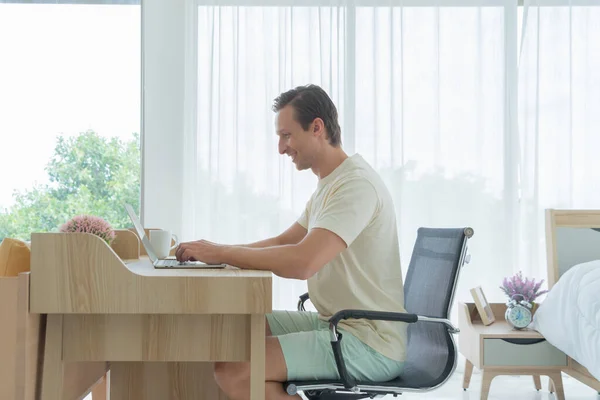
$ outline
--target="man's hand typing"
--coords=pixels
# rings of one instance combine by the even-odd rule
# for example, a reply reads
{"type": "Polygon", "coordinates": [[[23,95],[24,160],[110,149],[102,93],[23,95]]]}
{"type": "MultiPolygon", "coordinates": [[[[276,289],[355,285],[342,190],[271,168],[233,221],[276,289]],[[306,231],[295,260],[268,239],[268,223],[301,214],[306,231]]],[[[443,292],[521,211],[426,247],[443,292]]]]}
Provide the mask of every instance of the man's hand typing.
{"type": "Polygon", "coordinates": [[[219,264],[223,263],[223,253],[225,246],[204,240],[198,240],[200,241],[187,242],[180,244],[176,251],[176,259],[181,262],[192,261],[199,261],[208,264],[219,264]]]}

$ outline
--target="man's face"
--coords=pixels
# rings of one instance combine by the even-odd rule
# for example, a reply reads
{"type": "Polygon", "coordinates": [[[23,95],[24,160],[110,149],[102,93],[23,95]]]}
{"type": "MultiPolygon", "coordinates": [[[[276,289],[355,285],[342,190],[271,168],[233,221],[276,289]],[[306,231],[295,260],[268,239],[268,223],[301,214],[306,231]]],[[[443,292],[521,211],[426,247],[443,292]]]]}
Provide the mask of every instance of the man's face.
{"type": "Polygon", "coordinates": [[[303,170],[311,168],[317,152],[318,146],[318,135],[315,135],[315,130],[320,129],[314,123],[310,125],[308,131],[304,130],[299,122],[294,119],[294,110],[292,106],[287,105],[277,113],[276,122],[276,131],[279,138],[278,149],[280,154],[286,154],[291,157],[293,162],[298,170],[303,170]]]}

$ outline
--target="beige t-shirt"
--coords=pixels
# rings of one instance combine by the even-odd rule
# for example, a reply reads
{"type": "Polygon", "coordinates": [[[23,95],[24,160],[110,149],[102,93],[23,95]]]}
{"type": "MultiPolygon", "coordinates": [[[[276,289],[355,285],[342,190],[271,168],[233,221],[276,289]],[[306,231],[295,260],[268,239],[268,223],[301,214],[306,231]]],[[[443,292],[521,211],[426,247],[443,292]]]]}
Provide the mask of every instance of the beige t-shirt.
{"type": "MultiPolygon", "coordinates": [[[[326,321],[338,311],[345,309],[356,309],[380,311],[405,312],[403,288],[395,210],[390,193],[380,177],[359,154],[348,158],[329,175],[319,181],[317,187],[298,222],[309,231],[314,228],[324,228],[336,234],[345,241],[347,248],[307,281],[311,301],[317,310],[320,318],[326,321]]],[[[361,319],[346,319],[337,325],[391,360],[404,361],[406,354],[406,322],[372,321],[361,319]]]]}

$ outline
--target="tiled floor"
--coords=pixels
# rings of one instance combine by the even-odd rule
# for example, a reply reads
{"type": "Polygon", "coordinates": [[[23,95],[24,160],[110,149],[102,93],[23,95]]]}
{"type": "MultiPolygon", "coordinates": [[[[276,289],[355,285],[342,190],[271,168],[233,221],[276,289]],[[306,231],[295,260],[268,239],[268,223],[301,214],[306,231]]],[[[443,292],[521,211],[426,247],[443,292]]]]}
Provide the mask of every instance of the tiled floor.
{"type": "MultiPolygon", "coordinates": [[[[531,376],[499,376],[493,380],[488,400],[544,400],[557,399],[548,392],[548,377],[541,377],[542,390],[537,393],[531,376]]],[[[474,371],[468,391],[463,391],[462,386],[463,370],[456,372],[444,386],[437,390],[421,394],[413,394],[405,393],[398,399],[443,400],[480,400],[481,375],[480,371],[474,371]]],[[[563,382],[566,400],[600,400],[600,396],[592,389],[567,375],[563,374],[563,382]]],[[[392,396],[385,396],[386,400],[394,399],[392,396]]]]}
{"type": "MultiPolygon", "coordinates": [[[[557,398],[548,392],[548,377],[541,377],[542,390],[537,393],[531,376],[499,376],[494,379],[490,391],[489,400],[552,400],[557,398]]],[[[418,394],[405,393],[395,399],[402,400],[408,399],[421,400],[480,400],[481,372],[475,369],[472,376],[470,387],[467,391],[463,391],[462,385],[464,358],[459,357],[459,365],[455,373],[445,385],[434,391],[418,394]]],[[[600,395],[594,390],[567,375],[563,374],[563,382],[566,400],[600,400],[600,395]]],[[[383,399],[389,400],[394,399],[394,396],[387,396],[383,399]]],[[[91,400],[91,396],[87,396],[85,400],[91,400]]]]}

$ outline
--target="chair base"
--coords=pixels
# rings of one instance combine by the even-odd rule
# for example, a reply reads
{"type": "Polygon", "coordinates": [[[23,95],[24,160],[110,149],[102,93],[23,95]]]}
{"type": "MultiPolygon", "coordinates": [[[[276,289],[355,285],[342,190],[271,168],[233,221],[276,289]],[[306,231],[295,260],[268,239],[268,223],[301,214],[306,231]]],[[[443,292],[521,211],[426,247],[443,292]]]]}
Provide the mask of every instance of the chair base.
{"type": "Polygon", "coordinates": [[[303,394],[310,400],[353,400],[373,398],[374,395],[362,394],[338,393],[333,392],[325,393],[321,392],[311,393],[313,391],[308,391],[303,394]]]}

